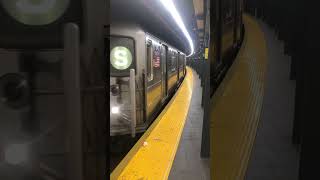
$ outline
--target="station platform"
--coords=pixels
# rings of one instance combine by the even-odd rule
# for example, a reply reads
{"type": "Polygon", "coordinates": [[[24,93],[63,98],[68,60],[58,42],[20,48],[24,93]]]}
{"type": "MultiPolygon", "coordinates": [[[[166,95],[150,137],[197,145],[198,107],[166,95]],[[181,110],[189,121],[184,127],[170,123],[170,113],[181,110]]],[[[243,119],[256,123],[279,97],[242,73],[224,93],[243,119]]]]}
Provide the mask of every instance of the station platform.
{"type": "Polygon", "coordinates": [[[211,179],[224,180],[241,180],[246,179],[250,180],[279,179],[296,179],[297,165],[297,154],[296,150],[291,143],[291,135],[293,119],[294,95],[294,83],[289,80],[289,58],[283,54],[283,48],[280,42],[276,40],[270,29],[253,17],[244,14],[245,35],[242,46],[233,64],[211,100],[210,120],[211,124],[210,130],[211,134],[211,179]]]}
{"type": "Polygon", "coordinates": [[[196,71],[192,70],[193,72],[193,91],[189,110],[184,128],[177,152],[173,163],[169,177],[169,180],[210,180],[210,160],[200,157],[201,146],[202,130],[203,118],[204,112],[201,106],[202,90],[200,78],[196,71]]]}
{"type": "Polygon", "coordinates": [[[127,180],[134,179],[150,179],[154,180],[159,179],[168,179],[180,141],[181,137],[187,118],[193,92],[194,75],[192,69],[187,66],[187,74],[175,95],[173,97],[153,123],[113,171],[110,176],[110,179],[123,179],[127,180]]]}

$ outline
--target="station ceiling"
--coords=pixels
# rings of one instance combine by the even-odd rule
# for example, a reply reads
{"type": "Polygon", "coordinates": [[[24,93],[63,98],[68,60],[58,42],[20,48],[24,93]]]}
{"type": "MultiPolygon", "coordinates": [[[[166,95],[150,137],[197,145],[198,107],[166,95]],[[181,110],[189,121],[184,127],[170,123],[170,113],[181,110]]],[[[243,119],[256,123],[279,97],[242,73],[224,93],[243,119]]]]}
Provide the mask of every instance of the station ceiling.
{"type": "Polygon", "coordinates": [[[195,53],[202,45],[203,47],[204,37],[205,17],[204,13],[205,9],[204,4],[205,4],[205,0],[173,0],[185,23],[191,36],[194,41],[195,47],[195,53]]]}
{"type": "MultiPolygon", "coordinates": [[[[111,10],[110,17],[111,25],[119,21],[124,21],[133,22],[138,24],[144,27],[147,31],[156,36],[163,39],[172,45],[189,54],[190,48],[187,40],[169,13],[165,10],[160,1],[156,0],[111,0],[111,10]]],[[[201,35],[203,27],[203,0],[173,0],[174,3],[182,18],[189,33],[193,40],[195,45],[195,49],[197,49],[201,35]]]]}

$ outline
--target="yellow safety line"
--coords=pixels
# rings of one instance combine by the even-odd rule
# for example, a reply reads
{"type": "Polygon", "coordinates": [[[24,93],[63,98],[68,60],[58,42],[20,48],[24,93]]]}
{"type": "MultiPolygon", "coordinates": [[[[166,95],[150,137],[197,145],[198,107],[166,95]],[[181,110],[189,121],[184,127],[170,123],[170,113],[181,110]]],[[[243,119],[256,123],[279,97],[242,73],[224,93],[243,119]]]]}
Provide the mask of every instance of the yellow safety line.
{"type": "Polygon", "coordinates": [[[192,95],[193,87],[193,74],[191,69],[187,66],[187,74],[184,80],[176,94],[170,101],[163,111],[125,157],[111,174],[110,177],[113,180],[117,179],[120,180],[141,179],[160,180],[168,179],[171,167],[176,153],[187,116],[192,95]]]}
{"type": "Polygon", "coordinates": [[[211,112],[210,116],[211,122],[210,126],[211,134],[211,179],[218,180],[242,180],[244,178],[255,137],[262,107],[264,88],[267,57],[266,43],[264,35],[256,21],[251,16],[243,15],[245,27],[245,37],[241,48],[234,62],[223,81],[217,90],[214,96],[211,100],[211,112]]]}

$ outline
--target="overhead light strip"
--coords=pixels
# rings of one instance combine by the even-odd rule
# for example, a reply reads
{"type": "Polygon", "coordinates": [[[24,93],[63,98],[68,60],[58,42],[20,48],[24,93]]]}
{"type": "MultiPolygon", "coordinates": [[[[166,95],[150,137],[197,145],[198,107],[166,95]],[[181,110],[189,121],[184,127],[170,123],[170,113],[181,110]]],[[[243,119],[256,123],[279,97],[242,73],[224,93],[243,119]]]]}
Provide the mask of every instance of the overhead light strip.
{"type": "Polygon", "coordinates": [[[160,0],[160,1],[162,4],[171,15],[179,27],[182,31],[183,33],[186,37],[188,41],[190,46],[191,52],[187,57],[191,56],[194,52],[194,45],[191,37],[186,28],[184,23],[173,2],[171,1],[173,0],[160,0]]]}

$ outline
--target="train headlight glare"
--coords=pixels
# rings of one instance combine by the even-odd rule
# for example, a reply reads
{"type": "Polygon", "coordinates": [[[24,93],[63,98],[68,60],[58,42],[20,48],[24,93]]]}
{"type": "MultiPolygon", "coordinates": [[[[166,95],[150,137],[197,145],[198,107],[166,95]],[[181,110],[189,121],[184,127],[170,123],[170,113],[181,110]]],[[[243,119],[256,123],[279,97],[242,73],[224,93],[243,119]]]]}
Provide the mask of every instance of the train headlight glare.
{"type": "Polygon", "coordinates": [[[110,57],[111,58],[110,61],[112,65],[115,69],[122,70],[124,70],[128,68],[132,63],[132,55],[129,49],[125,47],[121,46],[116,46],[118,47],[115,47],[111,50],[110,57]]]}
{"type": "Polygon", "coordinates": [[[114,114],[119,114],[120,110],[119,111],[119,107],[112,107],[111,109],[111,113],[114,114]]]}
{"type": "Polygon", "coordinates": [[[28,157],[28,149],[27,145],[23,144],[12,144],[7,147],[4,153],[4,157],[6,162],[10,164],[16,165],[24,162],[27,161],[28,157]]]}

